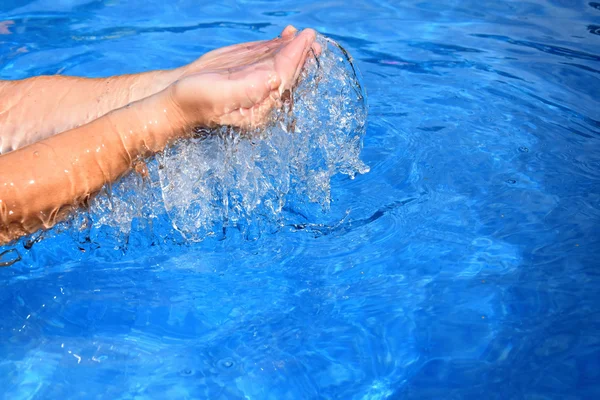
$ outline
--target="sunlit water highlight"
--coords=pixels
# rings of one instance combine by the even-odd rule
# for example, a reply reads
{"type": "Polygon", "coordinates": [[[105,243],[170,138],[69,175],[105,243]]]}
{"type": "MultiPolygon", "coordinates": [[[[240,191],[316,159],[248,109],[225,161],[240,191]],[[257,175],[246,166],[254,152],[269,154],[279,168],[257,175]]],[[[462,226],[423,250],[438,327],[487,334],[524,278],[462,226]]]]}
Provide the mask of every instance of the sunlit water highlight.
{"type": "MultiPolygon", "coordinates": [[[[28,250],[19,244],[22,261],[0,271],[0,397],[57,399],[80,398],[319,399],[600,399],[600,279],[596,262],[600,257],[600,134],[599,113],[600,5],[593,1],[369,1],[223,1],[125,2],[51,1],[2,2],[11,35],[0,35],[0,75],[8,79],[53,72],[94,76],[178,66],[215,47],[276,36],[287,23],[312,27],[342,44],[353,55],[369,95],[368,127],[360,157],[371,171],[352,180],[341,172],[331,177],[329,212],[321,213],[321,204],[305,201],[306,211],[282,209],[282,218],[292,224],[267,231],[256,241],[251,230],[231,226],[200,242],[191,242],[173,228],[172,217],[159,207],[154,218],[136,218],[123,229],[106,223],[77,238],[74,229],[36,243],[28,250]]],[[[113,188],[113,199],[125,198],[120,186],[113,188]]],[[[300,204],[293,193],[285,204],[300,204]]]]}

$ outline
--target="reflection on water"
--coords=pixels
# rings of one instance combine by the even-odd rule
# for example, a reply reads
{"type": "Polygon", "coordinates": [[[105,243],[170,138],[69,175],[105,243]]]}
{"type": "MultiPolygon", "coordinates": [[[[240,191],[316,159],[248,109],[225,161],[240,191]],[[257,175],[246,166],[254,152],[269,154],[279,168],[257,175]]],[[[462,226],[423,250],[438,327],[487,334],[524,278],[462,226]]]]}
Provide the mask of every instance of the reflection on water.
{"type": "MultiPolygon", "coordinates": [[[[353,180],[339,173],[330,177],[328,193],[315,185],[298,194],[290,189],[280,215],[287,226],[253,241],[253,222],[217,233],[217,238],[191,244],[171,227],[173,219],[181,223],[185,235],[203,234],[183,216],[196,209],[175,202],[170,211],[151,207],[122,228],[109,219],[82,236],[56,235],[19,251],[23,260],[0,271],[0,356],[0,392],[10,398],[72,398],[76,397],[253,399],[320,398],[367,399],[577,399],[600,398],[599,274],[600,178],[599,36],[589,27],[600,25],[599,2],[560,0],[506,1],[349,1],[344,3],[283,1],[205,3],[190,0],[157,4],[142,15],[139,2],[82,2],[79,9],[50,14],[48,2],[36,1],[1,18],[16,21],[0,39],[0,73],[6,77],[65,69],[72,74],[100,74],[173,66],[191,60],[207,48],[276,35],[286,23],[313,27],[347,47],[362,72],[369,95],[368,127],[360,157],[371,170],[353,180]],[[40,37],[36,20],[70,21],[40,37]],[[142,62],[131,66],[131,49],[143,53],[142,62]],[[131,32],[116,39],[91,39],[114,32],[131,32]],[[319,210],[329,198],[328,215],[319,210]],[[28,54],[15,50],[29,45],[28,54]]],[[[113,210],[127,214],[152,196],[163,205],[161,189],[130,176],[131,182],[112,189],[113,210]],[[122,192],[134,186],[137,196],[122,192]]],[[[251,198],[228,214],[244,219],[253,203],[251,198]]],[[[167,185],[172,176],[160,176],[157,164],[151,182],[167,185]]],[[[269,213],[265,219],[277,227],[281,220],[269,213]]],[[[249,191],[275,199],[269,189],[249,191]]],[[[225,208],[216,208],[214,216],[225,215],[225,208]]],[[[90,218],[113,217],[99,212],[90,218]]],[[[190,180],[189,187],[207,188],[190,180]]]]}

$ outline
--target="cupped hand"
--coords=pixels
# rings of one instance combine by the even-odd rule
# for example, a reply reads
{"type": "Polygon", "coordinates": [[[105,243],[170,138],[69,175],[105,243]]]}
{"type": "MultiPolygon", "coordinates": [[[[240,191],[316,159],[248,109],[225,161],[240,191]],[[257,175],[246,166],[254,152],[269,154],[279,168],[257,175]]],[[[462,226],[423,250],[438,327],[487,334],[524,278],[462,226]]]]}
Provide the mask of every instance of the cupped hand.
{"type": "Polygon", "coordinates": [[[193,74],[217,68],[227,68],[238,62],[240,57],[250,56],[258,51],[267,51],[267,50],[288,42],[293,39],[298,30],[293,26],[289,24],[281,33],[279,37],[269,40],[265,40],[235,44],[230,46],[219,48],[211,51],[203,55],[193,62],[180,68],[179,69],[180,76],[184,77],[193,74]],[[234,58],[230,57],[234,54],[234,58]]]}
{"type": "Polygon", "coordinates": [[[251,128],[262,125],[272,109],[281,105],[282,94],[293,88],[309,53],[313,51],[318,53],[320,49],[315,42],[316,34],[314,30],[308,29],[296,34],[294,27],[287,27],[279,38],[267,41],[249,43],[227,47],[207,54],[196,62],[203,64],[198,72],[188,72],[180,79],[168,88],[174,103],[181,113],[186,125],[193,127],[199,126],[209,128],[220,125],[227,125],[244,128],[251,128]]]}

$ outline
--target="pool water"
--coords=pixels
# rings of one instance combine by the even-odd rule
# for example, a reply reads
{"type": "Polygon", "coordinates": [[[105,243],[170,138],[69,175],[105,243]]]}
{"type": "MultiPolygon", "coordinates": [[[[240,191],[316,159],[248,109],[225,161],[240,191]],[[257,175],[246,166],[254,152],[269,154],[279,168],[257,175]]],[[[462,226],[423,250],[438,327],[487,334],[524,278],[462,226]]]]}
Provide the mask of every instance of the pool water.
{"type": "Polygon", "coordinates": [[[0,13],[0,79],[15,79],[42,74],[102,76],[179,66],[218,46],[276,36],[287,23],[313,28],[341,43],[353,56],[368,93],[369,114],[362,158],[371,171],[352,180],[340,174],[331,181],[331,210],[306,226],[288,226],[251,240],[235,232],[196,244],[174,239],[156,242],[141,225],[124,239],[102,231],[84,246],[69,234],[48,238],[26,249],[23,241],[17,245],[22,260],[0,271],[0,399],[114,398],[119,399],[589,399],[600,398],[600,25],[600,2],[570,0],[503,2],[483,1],[224,1],[211,4],[193,1],[33,1],[3,0],[0,13]]]}

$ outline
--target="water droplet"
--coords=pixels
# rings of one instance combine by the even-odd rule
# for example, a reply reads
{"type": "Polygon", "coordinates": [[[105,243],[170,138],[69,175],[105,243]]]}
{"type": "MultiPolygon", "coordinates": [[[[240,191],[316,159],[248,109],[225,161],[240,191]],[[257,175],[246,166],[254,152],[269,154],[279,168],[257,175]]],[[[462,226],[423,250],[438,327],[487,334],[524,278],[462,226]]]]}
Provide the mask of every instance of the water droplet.
{"type": "Polygon", "coordinates": [[[235,363],[234,362],[231,358],[224,358],[226,359],[219,360],[218,363],[217,363],[220,368],[229,369],[234,366],[235,363]]]}

